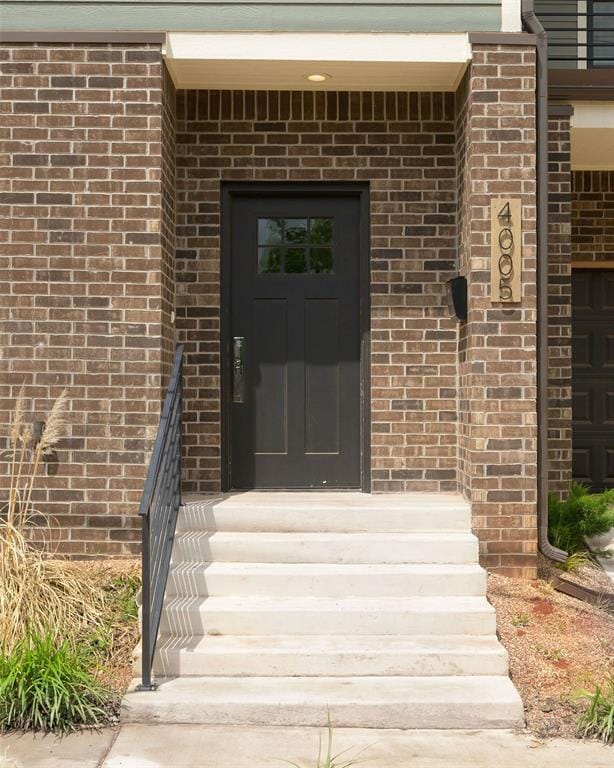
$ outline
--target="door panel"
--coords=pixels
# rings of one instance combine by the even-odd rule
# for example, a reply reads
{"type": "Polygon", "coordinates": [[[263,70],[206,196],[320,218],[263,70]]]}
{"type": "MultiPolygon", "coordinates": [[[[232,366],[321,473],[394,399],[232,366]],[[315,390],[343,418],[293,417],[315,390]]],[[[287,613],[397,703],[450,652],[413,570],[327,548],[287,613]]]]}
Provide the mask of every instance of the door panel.
{"type": "Polygon", "coordinates": [[[281,194],[277,193],[233,194],[230,211],[231,309],[231,337],[243,337],[243,397],[232,399],[230,418],[230,445],[231,487],[236,488],[359,488],[361,483],[360,280],[360,204],[358,196],[331,194],[281,194]]]}
{"type": "Polygon", "coordinates": [[[589,484],[596,490],[614,486],[614,272],[601,270],[578,270],[573,273],[572,316],[572,349],[573,471],[574,479],[589,484]]]}
{"type": "Polygon", "coordinates": [[[339,449],[339,367],[338,362],[340,358],[338,304],[338,299],[306,299],[305,304],[305,405],[306,431],[305,449],[306,453],[337,453],[339,449]]]}

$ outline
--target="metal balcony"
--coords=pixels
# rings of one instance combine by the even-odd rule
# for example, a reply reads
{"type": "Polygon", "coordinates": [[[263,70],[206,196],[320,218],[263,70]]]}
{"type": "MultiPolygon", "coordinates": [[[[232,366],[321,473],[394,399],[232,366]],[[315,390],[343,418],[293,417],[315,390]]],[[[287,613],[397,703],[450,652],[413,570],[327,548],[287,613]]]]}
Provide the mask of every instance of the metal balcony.
{"type": "Polygon", "coordinates": [[[610,0],[536,0],[536,12],[547,32],[550,67],[561,69],[578,69],[614,68],[614,2],[610,0]]]}

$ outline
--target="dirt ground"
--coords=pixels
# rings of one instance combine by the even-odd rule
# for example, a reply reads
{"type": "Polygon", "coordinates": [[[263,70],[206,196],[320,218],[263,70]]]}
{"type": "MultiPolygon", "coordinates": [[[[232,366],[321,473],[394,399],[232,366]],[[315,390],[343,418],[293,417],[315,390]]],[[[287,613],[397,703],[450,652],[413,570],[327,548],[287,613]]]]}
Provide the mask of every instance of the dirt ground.
{"type": "Polygon", "coordinates": [[[571,737],[575,735],[577,718],[584,704],[573,697],[581,689],[592,689],[614,673],[614,614],[558,592],[545,580],[526,581],[488,574],[488,596],[497,612],[497,629],[501,641],[509,652],[511,676],[523,699],[529,729],[539,737],[571,737]]]}

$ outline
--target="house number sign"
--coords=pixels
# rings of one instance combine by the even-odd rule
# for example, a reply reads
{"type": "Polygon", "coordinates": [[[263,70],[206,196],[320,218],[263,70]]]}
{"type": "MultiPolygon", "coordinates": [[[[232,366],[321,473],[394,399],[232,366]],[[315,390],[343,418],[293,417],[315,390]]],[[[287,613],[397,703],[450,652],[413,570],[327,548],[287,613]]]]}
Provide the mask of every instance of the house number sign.
{"type": "Polygon", "coordinates": [[[512,198],[504,198],[491,200],[491,299],[493,303],[516,303],[521,301],[521,282],[522,264],[521,241],[521,200],[512,198]]]}

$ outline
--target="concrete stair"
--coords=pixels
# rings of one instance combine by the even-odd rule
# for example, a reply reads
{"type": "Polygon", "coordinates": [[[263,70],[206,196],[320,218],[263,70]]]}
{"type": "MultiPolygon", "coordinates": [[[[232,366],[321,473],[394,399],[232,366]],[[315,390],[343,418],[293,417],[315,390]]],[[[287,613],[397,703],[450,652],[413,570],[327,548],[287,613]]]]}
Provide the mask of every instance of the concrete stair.
{"type": "Polygon", "coordinates": [[[220,724],[325,725],[329,709],[335,726],[407,728],[464,728],[513,727],[523,723],[522,703],[507,674],[507,655],[495,636],[495,611],[486,599],[486,575],[478,564],[477,539],[471,534],[469,504],[454,494],[417,494],[374,496],[355,493],[249,493],[189,501],[180,512],[154,667],[160,685],[156,693],[131,691],[123,703],[125,721],[220,724]]]}
{"type": "Polygon", "coordinates": [[[501,676],[455,677],[359,676],[351,677],[182,677],[163,682],[158,691],[133,693],[124,708],[123,720],[151,723],[197,723],[205,724],[326,726],[328,714],[336,727],[391,728],[505,728],[521,723],[522,708],[511,679],[501,676]]]}

